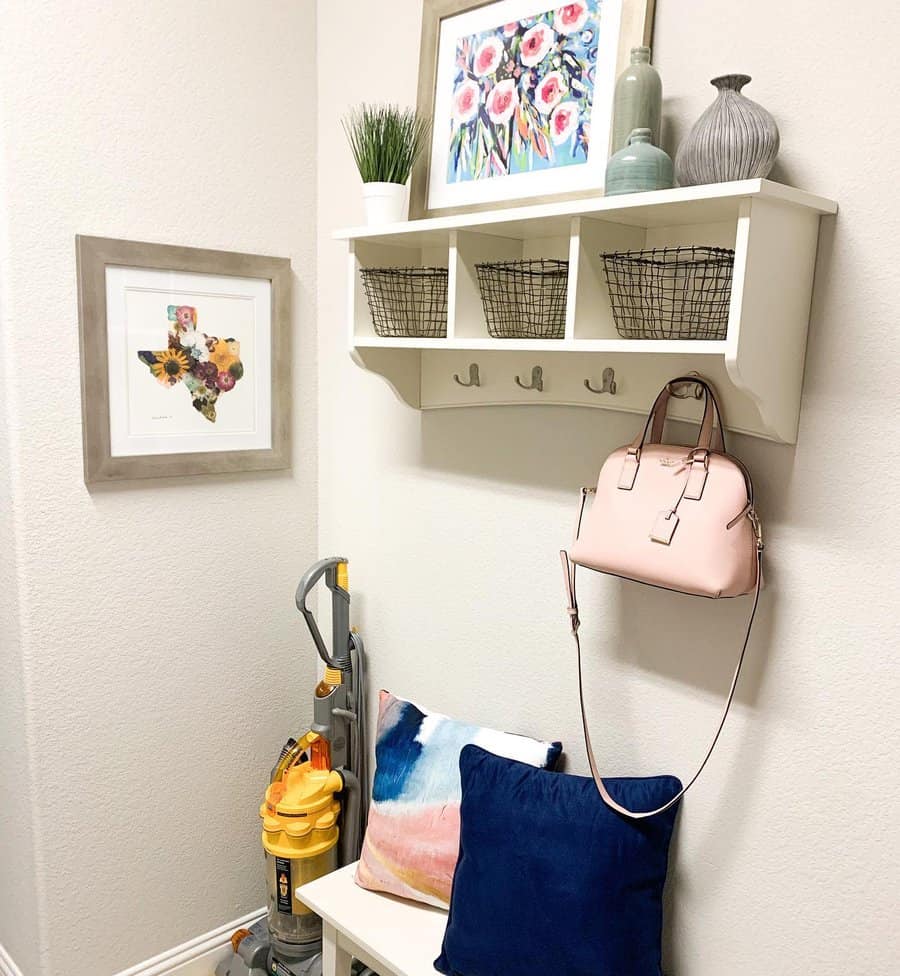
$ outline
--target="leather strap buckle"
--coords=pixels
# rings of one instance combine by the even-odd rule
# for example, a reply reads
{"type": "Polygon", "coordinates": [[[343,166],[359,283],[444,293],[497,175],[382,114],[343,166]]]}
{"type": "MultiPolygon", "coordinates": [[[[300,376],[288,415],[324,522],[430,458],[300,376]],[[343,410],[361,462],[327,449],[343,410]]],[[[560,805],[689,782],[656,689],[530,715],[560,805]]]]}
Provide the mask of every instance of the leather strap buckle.
{"type": "Polygon", "coordinates": [[[626,453],[617,486],[621,490],[632,490],[640,463],[641,451],[640,447],[630,446],[626,451],[626,453]]]}
{"type": "Polygon", "coordinates": [[[701,500],[709,472],[709,458],[710,454],[709,450],[696,448],[689,453],[689,473],[684,493],[684,499],[701,500]]]}
{"type": "MultiPolygon", "coordinates": [[[[575,567],[570,561],[568,554],[565,550],[560,550],[560,556],[567,599],[567,613],[570,619],[571,633],[576,637],[580,624],[579,614],[574,582],[575,567]]],[[[582,489],[583,494],[589,489],[582,489]]]]}

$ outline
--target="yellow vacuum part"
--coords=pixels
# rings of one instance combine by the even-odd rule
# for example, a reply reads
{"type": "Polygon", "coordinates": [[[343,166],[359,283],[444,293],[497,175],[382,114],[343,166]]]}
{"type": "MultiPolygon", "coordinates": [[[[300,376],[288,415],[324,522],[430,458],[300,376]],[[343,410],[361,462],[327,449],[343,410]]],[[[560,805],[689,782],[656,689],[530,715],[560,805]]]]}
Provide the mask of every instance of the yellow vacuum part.
{"type": "Polygon", "coordinates": [[[280,759],[272,775],[271,783],[281,782],[286,771],[295,764],[299,758],[313,743],[319,739],[319,735],[315,732],[309,731],[297,742],[289,749],[284,754],[280,759]]]}
{"type": "Polygon", "coordinates": [[[348,572],[348,562],[342,562],[337,564],[336,571],[336,581],[338,586],[348,592],[349,592],[348,572]]]}
{"type": "Polygon", "coordinates": [[[325,667],[324,680],[326,684],[333,686],[339,686],[342,682],[342,674],[339,668],[325,667]]]}
{"type": "Polygon", "coordinates": [[[272,783],[266,790],[266,798],[259,810],[263,822],[262,843],[265,850],[275,856],[289,858],[310,858],[327,851],[337,844],[339,833],[337,822],[340,806],[334,795],[343,789],[344,783],[340,774],[332,770],[315,770],[309,761],[289,768],[281,780],[272,783]]]}

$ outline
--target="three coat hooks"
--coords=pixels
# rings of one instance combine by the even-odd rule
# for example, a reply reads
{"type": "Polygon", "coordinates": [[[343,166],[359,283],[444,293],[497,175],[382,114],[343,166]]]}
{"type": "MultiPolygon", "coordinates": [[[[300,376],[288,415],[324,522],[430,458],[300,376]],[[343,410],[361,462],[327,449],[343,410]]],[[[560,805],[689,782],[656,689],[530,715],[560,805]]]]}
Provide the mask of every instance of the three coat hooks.
{"type": "MultiPolygon", "coordinates": [[[[596,387],[592,384],[590,378],[584,379],[584,387],[591,392],[598,395],[607,394],[611,396],[616,395],[617,387],[614,368],[607,367],[602,370],[600,386],[596,387]]],[[[530,379],[527,383],[518,375],[514,376],[515,383],[522,389],[543,392],[544,387],[543,368],[540,364],[532,367],[530,379]]],[[[462,387],[481,387],[481,377],[478,363],[470,363],[468,371],[468,378],[464,381],[457,372],[453,374],[454,381],[462,387]]],[[[703,394],[702,388],[697,384],[685,384],[679,392],[673,391],[673,395],[683,398],[694,397],[699,399],[703,394]]]]}

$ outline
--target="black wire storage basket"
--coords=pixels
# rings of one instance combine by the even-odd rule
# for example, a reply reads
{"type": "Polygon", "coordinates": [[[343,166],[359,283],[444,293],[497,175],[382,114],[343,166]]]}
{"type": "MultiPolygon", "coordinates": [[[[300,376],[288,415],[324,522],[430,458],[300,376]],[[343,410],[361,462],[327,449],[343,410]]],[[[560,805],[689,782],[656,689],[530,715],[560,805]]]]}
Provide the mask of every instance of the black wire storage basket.
{"type": "Polygon", "coordinates": [[[695,339],[718,340],[726,338],[735,251],[717,247],[680,246],[602,254],[615,326],[620,337],[640,339],[695,339]]]}
{"type": "Polygon", "coordinates": [[[436,267],[389,267],[385,268],[361,268],[360,272],[376,335],[383,337],[422,337],[441,338],[447,335],[447,303],[448,269],[436,267]]]}
{"type": "Polygon", "coordinates": [[[536,338],[559,339],[564,338],[568,276],[568,261],[553,259],[537,259],[482,263],[475,264],[488,332],[493,338],[536,338]]]}

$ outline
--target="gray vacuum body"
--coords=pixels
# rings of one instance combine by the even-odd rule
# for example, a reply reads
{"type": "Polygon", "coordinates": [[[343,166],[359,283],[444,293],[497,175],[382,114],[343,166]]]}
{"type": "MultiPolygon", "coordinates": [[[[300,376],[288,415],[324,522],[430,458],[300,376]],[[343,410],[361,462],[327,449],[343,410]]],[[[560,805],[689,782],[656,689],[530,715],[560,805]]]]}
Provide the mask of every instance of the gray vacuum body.
{"type": "Polygon", "coordinates": [[[308,948],[306,955],[302,955],[302,947],[280,943],[272,944],[266,921],[263,917],[250,928],[250,934],[240,942],[237,953],[231,955],[216,967],[215,976],[322,976],[321,947],[317,944],[308,948]]]}
{"type": "MultiPolygon", "coordinates": [[[[330,557],[316,563],[303,575],[296,592],[296,604],[306,623],[319,656],[327,667],[340,670],[343,680],[322,697],[314,695],[311,730],[329,742],[332,768],[339,771],[344,781],[344,790],[339,794],[341,805],[339,848],[339,865],[349,864],[358,858],[368,811],[368,790],[365,700],[365,653],[362,639],[350,629],[349,616],[350,595],[346,585],[346,558],[330,557]],[[332,648],[328,649],[306,600],[322,578],[332,595],[332,648]]],[[[216,967],[215,976],[321,976],[321,940],[294,944],[282,941],[270,930],[265,917],[253,925],[234,953],[216,967]]],[[[362,976],[373,972],[354,962],[354,973],[362,976]]]]}

